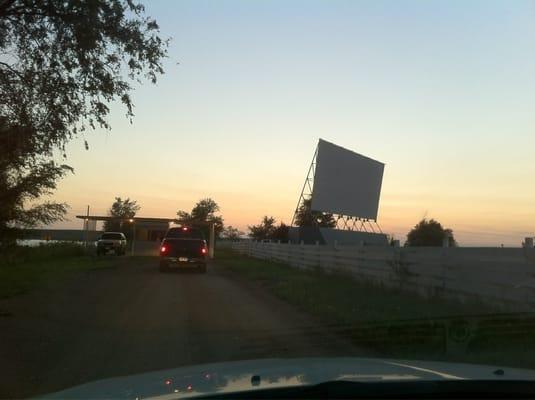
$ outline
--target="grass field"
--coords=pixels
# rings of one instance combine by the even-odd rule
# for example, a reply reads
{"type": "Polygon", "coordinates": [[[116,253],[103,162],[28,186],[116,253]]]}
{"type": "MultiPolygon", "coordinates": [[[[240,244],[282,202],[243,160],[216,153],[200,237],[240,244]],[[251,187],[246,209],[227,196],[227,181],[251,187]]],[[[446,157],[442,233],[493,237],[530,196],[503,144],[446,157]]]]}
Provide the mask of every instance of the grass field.
{"type": "Polygon", "coordinates": [[[116,264],[112,258],[101,258],[85,255],[84,248],[77,244],[56,243],[32,247],[21,246],[0,257],[0,298],[6,298],[23,293],[40,286],[60,279],[70,272],[112,267],[116,264]]]}
{"type": "Polygon", "coordinates": [[[530,315],[505,315],[490,307],[476,303],[462,303],[441,298],[425,298],[356,281],[348,276],[323,272],[318,269],[305,271],[280,263],[252,258],[238,254],[229,249],[218,249],[217,261],[234,273],[259,283],[280,298],[319,319],[333,330],[350,337],[357,345],[373,349],[379,356],[388,357],[427,359],[529,367],[535,369],[535,317],[530,315]]]}

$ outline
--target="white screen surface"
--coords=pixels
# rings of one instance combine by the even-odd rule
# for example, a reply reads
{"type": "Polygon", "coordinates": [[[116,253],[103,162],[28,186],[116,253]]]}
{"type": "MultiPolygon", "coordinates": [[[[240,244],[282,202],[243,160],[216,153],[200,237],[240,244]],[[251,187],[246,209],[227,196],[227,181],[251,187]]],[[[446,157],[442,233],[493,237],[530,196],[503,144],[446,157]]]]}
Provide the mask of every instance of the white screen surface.
{"type": "Polygon", "coordinates": [[[377,215],[384,168],[384,164],[326,141],[320,139],[316,159],[316,164],[312,197],[312,210],[359,217],[376,220],[377,215]]]}

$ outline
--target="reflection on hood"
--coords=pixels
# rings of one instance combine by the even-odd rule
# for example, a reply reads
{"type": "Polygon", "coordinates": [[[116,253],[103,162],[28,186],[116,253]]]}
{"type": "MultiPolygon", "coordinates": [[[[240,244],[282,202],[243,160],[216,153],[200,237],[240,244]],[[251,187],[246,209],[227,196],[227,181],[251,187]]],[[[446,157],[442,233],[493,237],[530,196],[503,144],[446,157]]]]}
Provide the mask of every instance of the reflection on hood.
{"type": "Polygon", "coordinates": [[[535,371],[516,369],[502,369],[503,374],[497,375],[498,367],[451,363],[355,358],[304,358],[302,359],[271,359],[207,364],[102,380],[82,385],[46,396],[44,398],[148,398],[152,397],[165,398],[179,398],[218,393],[229,393],[253,390],[317,384],[328,381],[370,382],[458,380],[464,379],[475,380],[494,380],[499,379],[535,381],[535,371]]]}

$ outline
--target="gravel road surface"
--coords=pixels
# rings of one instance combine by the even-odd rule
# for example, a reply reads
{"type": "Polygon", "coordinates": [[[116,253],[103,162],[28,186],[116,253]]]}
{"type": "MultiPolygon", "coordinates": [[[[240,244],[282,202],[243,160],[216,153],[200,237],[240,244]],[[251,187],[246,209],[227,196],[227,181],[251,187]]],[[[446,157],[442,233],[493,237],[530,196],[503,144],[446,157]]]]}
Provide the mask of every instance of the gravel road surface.
{"type": "Polygon", "coordinates": [[[23,397],[51,392],[98,379],[210,362],[280,357],[363,355],[346,341],[330,333],[309,317],[269,294],[261,286],[233,275],[215,263],[209,266],[207,274],[189,273],[158,273],[157,259],[144,257],[132,258],[118,258],[115,268],[73,274],[63,280],[28,294],[0,301],[0,397],[23,397]]]}

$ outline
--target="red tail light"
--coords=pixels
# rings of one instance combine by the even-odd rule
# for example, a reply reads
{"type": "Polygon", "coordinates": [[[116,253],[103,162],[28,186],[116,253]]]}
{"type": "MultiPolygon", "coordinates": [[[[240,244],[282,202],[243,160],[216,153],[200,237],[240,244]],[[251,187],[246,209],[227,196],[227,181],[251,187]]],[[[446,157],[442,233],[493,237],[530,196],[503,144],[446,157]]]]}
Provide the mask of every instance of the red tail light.
{"type": "Polygon", "coordinates": [[[160,253],[164,253],[169,249],[164,245],[162,245],[160,249],[160,253]]]}
{"type": "Polygon", "coordinates": [[[207,252],[207,251],[206,247],[202,247],[201,249],[201,253],[204,254],[208,253],[207,252]]]}

